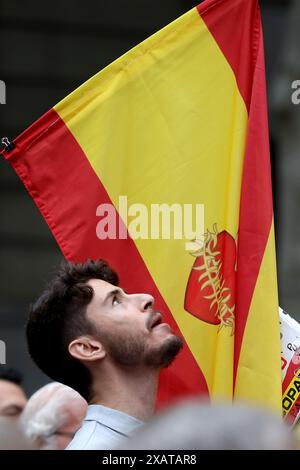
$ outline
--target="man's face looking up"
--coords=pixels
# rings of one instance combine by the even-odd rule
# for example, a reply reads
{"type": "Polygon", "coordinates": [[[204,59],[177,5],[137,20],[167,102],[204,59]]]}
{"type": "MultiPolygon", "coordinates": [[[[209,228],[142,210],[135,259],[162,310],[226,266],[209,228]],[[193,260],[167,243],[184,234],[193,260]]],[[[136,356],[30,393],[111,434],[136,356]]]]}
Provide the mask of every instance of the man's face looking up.
{"type": "Polygon", "coordinates": [[[93,298],[87,308],[86,314],[88,319],[95,327],[97,331],[97,338],[103,345],[107,353],[114,362],[121,366],[151,366],[155,368],[165,367],[169,365],[182,347],[182,340],[174,334],[170,326],[164,321],[161,313],[153,309],[154,299],[150,294],[127,294],[122,289],[102,280],[92,279],[86,283],[93,288],[94,294],[93,298]]]}

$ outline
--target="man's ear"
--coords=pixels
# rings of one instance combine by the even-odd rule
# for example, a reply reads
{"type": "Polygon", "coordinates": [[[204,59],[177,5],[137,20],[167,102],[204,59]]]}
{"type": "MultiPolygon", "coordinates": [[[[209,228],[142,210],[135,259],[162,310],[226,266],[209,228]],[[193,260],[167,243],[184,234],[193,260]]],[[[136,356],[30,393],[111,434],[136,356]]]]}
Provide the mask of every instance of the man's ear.
{"type": "Polygon", "coordinates": [[[71,342],[68,347],[68,350],[71,356],[83,362],[91,362],[102,359],[106,356],[106,352],[101,342],[98,341],[88,336],[80,336],[71,342]]]}

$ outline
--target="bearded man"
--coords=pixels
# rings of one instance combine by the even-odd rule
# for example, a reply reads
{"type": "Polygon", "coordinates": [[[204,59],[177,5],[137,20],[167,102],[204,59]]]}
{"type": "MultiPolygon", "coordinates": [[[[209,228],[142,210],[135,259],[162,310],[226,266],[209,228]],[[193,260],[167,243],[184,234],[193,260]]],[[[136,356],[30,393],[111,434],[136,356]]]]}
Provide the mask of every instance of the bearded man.
{"type": "Polygon", "coordinates": [[[169,325],[163,322],[162,314],[153,308],[154,300],[150,294],[128,294],[118,286],[118,276],[104,260],[93,261],[89,260],[83,264],[65,263],[48,287],[31,308],[26,330],[29,353],[41,370],[54,380],[65,384],[78,391],[89,404],[83,424],[69,445],[66,449],[112,449],[118,446],[121,440],[129,436],[153,414],[156,400],[159,371],[171,363],[183,345],[182,339],[174,334],[169,325]]]}

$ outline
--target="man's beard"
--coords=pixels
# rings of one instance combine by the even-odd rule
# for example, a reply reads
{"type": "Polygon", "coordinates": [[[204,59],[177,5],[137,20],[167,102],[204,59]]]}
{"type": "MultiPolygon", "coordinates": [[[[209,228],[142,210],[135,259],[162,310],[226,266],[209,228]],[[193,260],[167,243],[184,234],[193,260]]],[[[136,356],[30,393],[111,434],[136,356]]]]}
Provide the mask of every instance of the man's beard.
{"type": "Polygon", "coordinates": [[[183,346],[183,340],[178,336],[173,335],[167,338],[161,343],[149,348],[144,338],[133,335],[124,335],[124,337],[116,336],[112,334],[106,334],[102,341],[109,355],[115,363],[121,366],[132,367],[145,366],[152,367],[157,369],[167,367],[171,364],[183,346]]]}
{"type": "Polygon", "coordinates": [[[154,348],[147,354],[145,354],[145,364],[152,367],[159,368],[168,367],[173,361],[183,346],[183,340],[178,336],[173,335],[165,340],[159,347],[154,348]]]}

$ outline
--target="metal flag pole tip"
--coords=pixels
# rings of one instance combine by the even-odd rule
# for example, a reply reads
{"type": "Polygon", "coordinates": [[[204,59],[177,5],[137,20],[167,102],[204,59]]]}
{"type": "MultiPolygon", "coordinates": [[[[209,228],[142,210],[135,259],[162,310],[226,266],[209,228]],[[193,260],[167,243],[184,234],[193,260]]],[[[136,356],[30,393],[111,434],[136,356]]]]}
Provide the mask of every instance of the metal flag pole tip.
{"type": "Polygon", "coordinates": [[[3,137],[2,139],[1,137],[1,142],[4,146],[7,153],[9,153],[17,146],[7,137],[3,137]]]}

